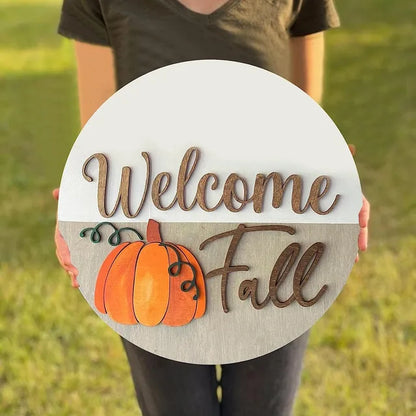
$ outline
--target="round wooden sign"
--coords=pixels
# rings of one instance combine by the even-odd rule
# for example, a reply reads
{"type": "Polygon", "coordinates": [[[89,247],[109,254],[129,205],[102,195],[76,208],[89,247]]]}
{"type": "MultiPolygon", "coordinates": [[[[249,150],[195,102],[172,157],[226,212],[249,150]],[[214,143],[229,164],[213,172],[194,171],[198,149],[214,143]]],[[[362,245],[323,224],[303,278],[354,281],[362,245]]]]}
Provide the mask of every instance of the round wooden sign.
{"type": "Polygon", "coordinates": [[[342,135],[326,113],[305,93],[278,75],[250,65],[222,60],[199,60],[170,65],[142,76],[118,91],[97,110],[80,133],[67,160],[62,179],[58,212],[59,228],[70,249],[72,262],[79,271],[80,291],[94,310],[111,328],[136,345],[158,355],[180,361],[205,364],[238,362],[266,354],[286,344],[308,330],[328,309],[340,292],[352,268],[357,251],[358,215],[362,202],[360,184],[354,162],[342,135]]]}

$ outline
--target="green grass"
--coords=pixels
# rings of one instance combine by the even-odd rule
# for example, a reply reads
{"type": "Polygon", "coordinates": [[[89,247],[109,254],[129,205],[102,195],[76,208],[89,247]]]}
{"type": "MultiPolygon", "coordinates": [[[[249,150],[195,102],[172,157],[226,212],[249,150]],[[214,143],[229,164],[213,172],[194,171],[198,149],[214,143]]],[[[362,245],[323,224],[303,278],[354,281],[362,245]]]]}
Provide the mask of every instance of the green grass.
{"type": "MultiPolygon", "coordinates": [[[[118,337],[97,318],[77,291],[70,288],[68,279],[55,262],[52,238],[56,206],[49,193],[58,183],[63,164],[78,130],[78,122],[74,59],[70,42],[56,35],[60,2],[56,0],[0,0],[0,167],[1,233],[0,248],[0,414],[7,416],[34,415],[118,415],[137,414],[137,407],[126,361],[118,337]]],[[[415,309],[416,277],[416,204],[414,186],[416,155],[414,141],[416,134],[416,42],[413,18],[416,14],[416,2],[403,0],[399,4],[386,0],[351,1],[338,3],[344,28],[328,32],[327,72],[325,106],[349,142],[355,143],[359,151],[356,158],[365,192],[372,203],[371,242],[369,252],[362,255],[345,289],[335,304],[314,328],[305,360],[305,366],[295,414],[301,416],[411,415],[416,409],[416,365],[415,361],[416,339],[415,309]]]]}

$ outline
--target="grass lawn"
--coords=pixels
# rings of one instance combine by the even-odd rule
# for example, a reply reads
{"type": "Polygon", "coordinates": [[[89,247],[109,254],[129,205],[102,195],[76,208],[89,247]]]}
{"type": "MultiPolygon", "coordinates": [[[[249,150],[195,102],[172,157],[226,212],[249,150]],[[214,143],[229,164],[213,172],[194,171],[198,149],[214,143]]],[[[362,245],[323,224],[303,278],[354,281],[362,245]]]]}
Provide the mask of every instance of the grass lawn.
{"type": "MultiPolygon", "coordinates": [[[[71,42],[55,34],[61,2],[54,0],[0,0],[0,170],[1,230],[0,251],[0,414],[6,416],[35,415],[137,415],[137,407],[126,361],[118,336],[96,317],[78,292],[70,288],[69,280],[56,264],[52,239],[56,205],[51,196],[51,189],[57,186],[65,160],[79,128],[74,63],[71,42]]],[[[315,325],[307,354],[295,416],[342,416],[375,415],[407,416],[416,412],[416,306],[416,203],[414,179],[416,175],[416,41],[414,21],[416,3],[412,0],[401,0],[399,4],[386,0],[349,0],[338,4],[343,27],[327,34],[327,70],[325,107],[348,141],[356,144],[358,150],[356,159],[365,192],[372,203],[371,242],[369,252],[362,255],[345,289],[329,312],[315,325]]]]}

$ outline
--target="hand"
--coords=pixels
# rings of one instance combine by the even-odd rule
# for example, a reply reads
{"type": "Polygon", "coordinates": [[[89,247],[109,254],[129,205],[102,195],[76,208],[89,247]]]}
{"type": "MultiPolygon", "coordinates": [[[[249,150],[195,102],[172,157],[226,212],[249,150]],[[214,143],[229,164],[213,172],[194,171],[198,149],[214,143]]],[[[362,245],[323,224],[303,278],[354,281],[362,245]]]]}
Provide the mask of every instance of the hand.
{"type": "MultiPolygon", "coordinates": [[[[78,272],[75,266],[71,263],[70,254],[69,248],[64,239],[58,228],[58,223],[56,222],[55,232],[54,237],[56,248],[56,255],[58,260],[60,264],[69,275],[71,279],[71,283],[73,288],[79,288],[79,284],[77,280],[78,272]]],[[[52,194],[55,200],[59,200],[59,188],[52,190],[52,194]]]]}
{"type": "MultiPolygon", "coordinates": [[[[370,204],[363,194],[363,204],[361,209],[359,213],[359,220],[360,230],[358,240],[358,247],[360,251],[366,251],[368,244],[368,224],[370,216],[370,204]]],[[[355,261],[356,263],[359,259],[359,255],[358,252],[355,261]]]]}
{"type": "MultiPolygon", "coordinates": [[[[368,244],[368,226],[370,215],[370,204],[363,194],[363,204],[359,213],[359,220],[360,230],[358,240],[358,249],[361,251],[366,251],[368,244]]],[[[356,149],[354,145],[348,143],[348,146],[353,156],[355,155],[356,149]]],[[[359,259],[359,255],[358,252],[355,261],[356,263],[359,259]]]]}

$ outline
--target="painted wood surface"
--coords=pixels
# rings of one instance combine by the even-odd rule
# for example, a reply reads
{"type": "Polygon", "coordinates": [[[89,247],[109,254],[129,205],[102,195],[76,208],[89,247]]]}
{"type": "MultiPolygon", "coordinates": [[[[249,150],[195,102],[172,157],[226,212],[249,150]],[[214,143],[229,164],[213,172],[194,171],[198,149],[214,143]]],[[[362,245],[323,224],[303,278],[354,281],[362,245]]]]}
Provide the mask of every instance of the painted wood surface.
{"type": "MultiPolygon", "coordinates": [[[[78,279],[81,292],[91,306],[106,323],[118,333],[146,350],[174,360],[196,363],[228,363],[250,359],[270,352],[286,344],[310,328],[329,308],[344,286],[354,262],[359,226],[352,224],[289,224],[296,229],[296,234],[261,232],[245,236],[233,264],[248,264],[249,271],[230,274],[227,293],[230,312],[224,313],[221,302],[221,280],[219,276],[207,279],[207,311],[204,316],[182,327],[131,325],[121,325],[97,311],[94,305],[94,293],[97,274],[103,260],[113,248],[103,239],[102,243],[94,244],[87,238],[79,238],[80,229],[96,225],[92,223],[60,222],[59,228],[72,250],[72,262],[81,272],[78,279]],[[328,290],[316,304],[310,307],[304,307],[295,302],[285,308],[278,308],[271,304],[260,310],[254,309],[249,300],[241,301],[238,296],[238,287],[244,279],[259,278],[259,299],[267,295],[270,273],[279,254],[289,243],[300,242],[303,251],[318,240],[325,243],[326,250],[305,291],[305,295],[313,297],[324,284],[328,285],[328,290]]],[[[163,239],[181,244],[192,250],[203,266],[205,273],[222,266],[230,238],[220,240],[200,251],[199,244],[212,235],[235,228],[235,224],[162,223],[163,239]]],[[[292,290],[293,269],[282,288],[282,298],[289,296],[292,290]]],[[[145,235],[146,223],[138,223],[133,226],[145,235]]],[[[136,234],[125,232],[123,240],[137,240],[136,234]]],[[[116,223],[121,227],[132,223],[116,223]]],[[[110,230],[102,236],[109,237],[110,230]]]]}
{"type": "MultiPolygon", "coordinates": [[[[109,326],[132,342],[149,351],[171,359],[194,363],[230,363],[254,358],[283,346],[310,328],[332,304],[348,278],[357,252],[358,216],[362,201],[359,179],[353,159],[339,130],[322,108],[301,90],[277,75],[252,65],[220,60],[201,60],[180,63],[161,68],[135,80],[118,91],[97,110],[80,133],[68,158],[62,178],[58,211],[59,227],[70,249],[72,262],[79,270],[80,290],[91,306],[109,326]],[[81,230],[108,221],[118,228],[134,227],[145,239],[115,259],[105,259],[113,248],[105,241],[113,232],[110,226],[103,226],[103,242],[95,244],[79,235],[81,230]],[[206,284],[206,308],[192,303],[197,288],[188,286],[192,293],[183,291],[196,274],[191,270],[201,264],[206,284]],[[148,246],[153,241],[159,241],[157,233],[146,233],[150,218],[160,223],[163,240],[169,247],[148,246]],[[171,257],[188,263],[178,279],[170,275],[171,257]],[[107,269],[102,262],[113,263],[117,268],[107,269]],[[196,257],[189,262],[185,249],[196,257]]],[[[122,237],[122,241],[137,241],[137,233],[126,230],[112,237],[122,237]]]]}

